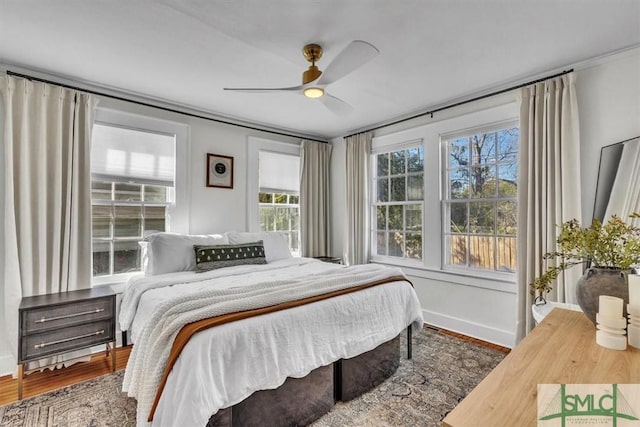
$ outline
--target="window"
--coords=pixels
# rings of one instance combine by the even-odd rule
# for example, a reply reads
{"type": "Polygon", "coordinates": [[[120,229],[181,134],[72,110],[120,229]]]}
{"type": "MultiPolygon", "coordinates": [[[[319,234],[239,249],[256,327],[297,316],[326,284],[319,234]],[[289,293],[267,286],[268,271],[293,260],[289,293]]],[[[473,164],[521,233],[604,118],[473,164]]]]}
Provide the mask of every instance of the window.
{"type": "Polygon", "coordinates": [[[91,152],[92,252],[94,284],[126,280],[127,274],[142,271],[142,252],[138,242],[151,233],[161,231],[187,231],[182,221],[184,216],[177,207],[177,181],[181,181],[176,174],[177,157],[183,156],[186,150],[178,149],[178,140],[186,140],[186,131],[182,126],[115,112],[101,112],[100,110],[93,128],[91,152]],[[173,133],[169,133],[173,127],[177,130],[173,133]]]}
{"type": "Polygon", "coordinates": [[[422,145],[380,153],[374,156],[374,187],[375,201],[373,205],[374,213],[374,235],[372,240],[375,246],[373,254],[379,256],[404,258],[422,260],[422,244],[424,177],[423,178],[424,156],[422,145]]]}
{"type": "Polygon", "coordinates": [[[519,129],[514,123],[491,129],[481,129],[443,138],[443,144],[446,160],[443,199],[444,262],[445,266],[467,267],[495,271],[514,272],[516,267],[517,189],[517,162],[519,142],[519,129]]]}
{"type": "Polygon", "coordinates": [[[258,196],[259,222],[259,231],[277,231],[286,233],[288,237],[290,250],[294,256],[300,256],[299,193],[299,156],[268,151],[259,151],[258,155],[259,161],[259,192],[258,196]]]}

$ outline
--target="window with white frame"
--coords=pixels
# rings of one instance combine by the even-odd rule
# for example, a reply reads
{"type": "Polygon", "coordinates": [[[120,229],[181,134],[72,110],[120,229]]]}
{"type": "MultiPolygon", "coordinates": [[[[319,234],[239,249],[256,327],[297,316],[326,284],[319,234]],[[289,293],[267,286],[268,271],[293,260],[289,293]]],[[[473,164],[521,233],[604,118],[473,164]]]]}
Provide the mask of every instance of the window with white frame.
{"type": "Polygon", "coordinates": [[[421,260],[423,248],[423,233],[424,153],[422,145],[418,144],[407,148],[400,148],[374,154],[373,161],[374,180],[373,178],[374,199],[372,219],[373,227],[373,256],[403,258],[421,260]]]}
{"type": "Polygon", "coordinates": [[[442,137],[442,146],[444,151],[443,232],[444,237],[443,254],[444,265],[448,267],[459,267],[480,269],[493,271],[514,272],[516,268],[517,190],[519,131],[517,123],[509,122],[489,128],[480,128],[442,137]]]}
{"type": "Polygon", "coordinates": [[[124,280],[128,274],[142,271],[142,252],[139,243],[147,234],[162,231],[186,231],[182,220],[184,216],[177,207],[176,174],[177,156],[184,157],[184,150],[177,150],[177,139],[186,140],[186,131],[181,127],[174,133],[169,133],[172,127],[168,122],[158,123],[153,119],[146,120],[124,114],[107,112],[101,115],[109,121],[95,121],[92,134],[91,160],[92,224],[92,254],[94,283],[118,281],[124,280]],[[145,129],[128,126],[141,122],[146,125],[145,129]]]}
{"type": "Polygon", "coordinates": [[[288,237],[290,250],[294,256],[300,256],[299,189],[300,173],[299,156],[268,151],[259,151],[258,155],[259,167],[259,192],[258,196],[259,204],[259,231],[277,231],[285,233],[288,237]]]}

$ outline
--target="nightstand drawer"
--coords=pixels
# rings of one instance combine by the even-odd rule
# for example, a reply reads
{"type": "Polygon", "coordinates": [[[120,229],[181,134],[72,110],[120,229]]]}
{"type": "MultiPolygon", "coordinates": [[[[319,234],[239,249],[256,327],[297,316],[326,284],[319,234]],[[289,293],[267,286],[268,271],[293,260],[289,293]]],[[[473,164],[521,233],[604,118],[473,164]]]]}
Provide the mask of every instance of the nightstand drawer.
{"type": "Polygon", "coordinates": [[[22,334],[25,335],[35,333],[41,331],[60,328],[78,324],[92,322],[105,319],[110,319],[114,314],[115,307],[113,306],[114,298],[102,298],[49,307],[35,308],[23,311],[22,334]]]}
{"type": "Polygon", "coordinates": [[[114,341],[115,337],[112,319],[83,324],[43,333],[30,335],[22,337],[21,342],[21,358],[20,363],[30,360],[41,358],[50,355],[92,346],[109,342],[114,341]]]}

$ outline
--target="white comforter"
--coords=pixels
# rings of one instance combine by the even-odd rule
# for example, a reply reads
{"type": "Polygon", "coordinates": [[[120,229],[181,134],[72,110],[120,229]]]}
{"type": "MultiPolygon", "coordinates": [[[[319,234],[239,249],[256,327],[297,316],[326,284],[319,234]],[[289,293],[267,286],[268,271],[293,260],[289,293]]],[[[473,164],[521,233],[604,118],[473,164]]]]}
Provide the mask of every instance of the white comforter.
{"type": "MultiPolygon", "coordinates": [[[[374,287],[350,294],[213,328],[196,334],[185,347],[169,377],[153,420],[153,425],[205,425],[209,417],[218,410],[242,401],[256,390],[277,388],[288,377],[301,377],[318,367],[365,352],[392,338],[413,322],[417,328],[422,324],[421,310],[413,288],[407,283],[402,281],[374,287]]],[[[359,282],[402,274],[399,270],[375,266],[343,267],[307,259],[289,259],[261,266],[246,266],[223,269],[205,273],[177,273],[133,280],[124,295],[120,316],[122,330],[130,330],[135,346],[130,357],[123,388],[138,399],[138,425],[144,425],[174,336],[184,323],[222,313],[220,306],[226,295],[248,290],[263,292],[272,288],[289,295],[283,300],[298,299],[317,286],[319,277],[331,278],[331,290],[359,282]],[[196,311],[183,312],[182,306],[195,307],[196,311]],[[211,305],[205,298],[218,302],[211,305]]],[[[232,310],[254,308],[273,296],[244,298],[240,306],[232,310]]]]}

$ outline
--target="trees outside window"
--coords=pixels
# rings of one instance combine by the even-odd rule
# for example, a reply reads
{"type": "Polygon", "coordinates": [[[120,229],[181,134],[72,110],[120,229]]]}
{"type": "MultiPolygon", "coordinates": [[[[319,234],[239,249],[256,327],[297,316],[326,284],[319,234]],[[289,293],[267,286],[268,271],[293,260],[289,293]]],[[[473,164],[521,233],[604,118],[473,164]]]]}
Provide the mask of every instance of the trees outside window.
{"type": "Polygon", "coordinates": [[[497,271],[514,272],[516,267],[517,191],[517,162],[519,143],[519,130],[517,126],[512,125],[491,130],[472,131],[463,135],[447,138],[443,141],[446,161],[443,198],[444,210],[444,263],[449,266],[468,267],[497,271]]]}
{"type": "Polygon", "coordinates": [[[424,154],[422,146],[376,154],[374,159],[375,175],[374,179],[375,201],[373,207],[375,214],[374,229],[375,255],[422,260],[422,235],[423,219],[422,210],[424,187],[423,169],[424,165],[424,154]]]}

